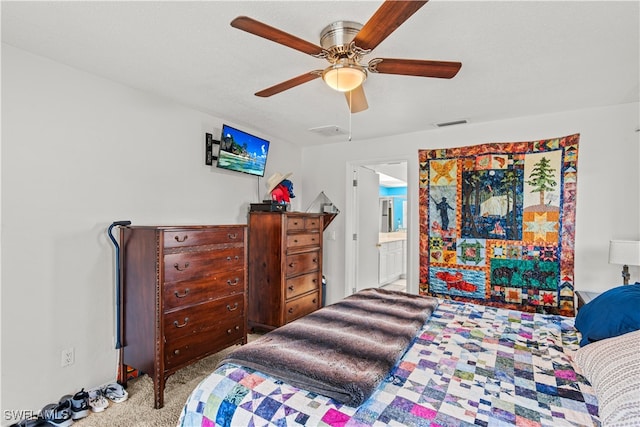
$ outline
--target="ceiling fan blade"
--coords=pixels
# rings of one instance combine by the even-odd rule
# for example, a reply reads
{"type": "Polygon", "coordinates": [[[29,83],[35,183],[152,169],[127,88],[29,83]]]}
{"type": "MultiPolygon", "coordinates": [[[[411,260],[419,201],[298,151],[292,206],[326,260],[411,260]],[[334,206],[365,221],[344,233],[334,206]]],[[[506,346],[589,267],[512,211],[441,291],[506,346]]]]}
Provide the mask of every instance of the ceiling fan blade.
{"type": "Polygon", "coordinates": [[[377,46],[384,40],[427,2],[429,0],[421,1],[392,1],[385,1],[358,33],[354,39],[355,45],[362,49],[373,49],[377,46]]]}
{"type": "Polygon", "coordinates": [[[423,60],[400,59],[386,58],[377,58],[369,61],[368,68],[370,72],[385,74],[393,74],[440,78],[450,79],[456,75],[460,69],[462,64],[458,62],[423,60]]]}
{"type": "Polygon", "coordinates": [[[302,84],[310,81],[320,77],[322,70],[315,70],[296,77],[265,89],[254,94],[260,97],[269,97],[302,84]]]}
{"type": "Polygon", "coordinates": [[[351,113],[357,113],[368,109],[368,105],[362,84],[355,89],[349,92],[345,92],[345,97],[351,113]]]}
{"type": "Polygon", "coordinates": [[[319,46],[278,29],[265,24],[246,16],[239,16],[231,21],[231,26],[247,32],[264,38],[305,53],[314,56],[320,55],[324,49],[319,46]]]}

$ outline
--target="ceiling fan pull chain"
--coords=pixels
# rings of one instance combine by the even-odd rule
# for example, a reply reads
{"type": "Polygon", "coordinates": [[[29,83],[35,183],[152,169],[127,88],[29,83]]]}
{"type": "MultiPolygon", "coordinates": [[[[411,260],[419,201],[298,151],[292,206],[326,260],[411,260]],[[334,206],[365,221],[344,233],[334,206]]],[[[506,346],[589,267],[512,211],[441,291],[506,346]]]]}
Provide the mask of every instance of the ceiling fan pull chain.
{"type": "Polygon", "coordinates": [[[351,142],[352,138],[352,115],[353,115],[351,111],[352,101],[352,91],[350,91],[349,94],[349,130],[348,141],[351,142]]]}

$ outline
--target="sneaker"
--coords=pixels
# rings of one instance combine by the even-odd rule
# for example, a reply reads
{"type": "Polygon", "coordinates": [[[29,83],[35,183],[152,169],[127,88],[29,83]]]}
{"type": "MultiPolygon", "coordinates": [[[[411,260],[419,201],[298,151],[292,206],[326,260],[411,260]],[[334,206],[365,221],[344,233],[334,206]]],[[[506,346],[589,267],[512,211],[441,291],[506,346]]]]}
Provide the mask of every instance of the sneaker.
{"type": "Polygon", "coordinates": [[[58,403],[59,405],[63,405],[67,402],[70,404],[73,397],[72,395],[65,395],[60,398],[58,403]]]}
{"type": "Polygon", "coordinates": [[[74,422],[71,416],[71,407],[70,400],[64,400],[57,404],[50,404],[46,406],[41,410],[40,417],[51,425],[61,427],[66,427],[71,426],[74,422]]]}
{"type": "Polygon", "coordinates": [[[30,418],[21,420],[18,422],[11,425],[10,427],[38,427],[51,426],[48,422],[43,419],[39,417],[32,417],[30,418]]]}
{"type": "Polygon", "coordinates": [[[103,395],[107,397],[110,400],[116,403],[120,403],[126,401],[128,398],[128,393],[120,384],[116,383],[111,383],[103,388],[102,391],[103,395]]]}
{"type": "Polygon", "coordinates": [[[108,400],[104,397],[100,389],[96,389],[88,391],[89,397],[89,405],[92,412],[101,412],[108,408],[109,404],[108,400]]]}
{"type": "Polygon", "coordinates": [[[85,417],[89,415],[90,411],[89,404],[89,393],[85,392],[83,387],[80,392],[77,393],[70,399],[71,407],[72,420],[77,420],[85,417]]]}

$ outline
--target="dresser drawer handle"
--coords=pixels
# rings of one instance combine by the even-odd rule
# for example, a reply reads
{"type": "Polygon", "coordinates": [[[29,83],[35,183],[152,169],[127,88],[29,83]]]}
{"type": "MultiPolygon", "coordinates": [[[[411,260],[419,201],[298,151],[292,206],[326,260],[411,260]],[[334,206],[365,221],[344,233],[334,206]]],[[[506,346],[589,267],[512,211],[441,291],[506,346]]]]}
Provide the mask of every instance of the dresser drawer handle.
{"type": "Polygon", "coordinates": [[[230,286],[235,286],[239,283],[240,279],[236,277],[234,281],[232,281],[229,279],[227,280],[227,284],[230,286]]]}
{"type": "Polygon", "coordinates": [[[317,304],[317,299],[315,298],[311,301],[315,304],[317,304]]]}
{"type": "Polygon", "coordinates": [[[293,308],[289,308],[288,311],[289,314],[291,314],[295,311],[294,310],[293,308]]]}
{"type": "Polygon", "coordinates": [[[188,239],[188,235],[183,235],[185,236],[181,239],[179,236],[175,236],[175,239],[176,241],[181,243],[186,241],[188,239]]]}
{"type": "Polygon", "coordinates": [[[294,287],[295,286],[291,285],[288,287],[289,291],[293,292],[294,291],[294,287]]]}
{"type": "Polygon", "coordinates": [[[232,308],[228,303],[226,306],[227,310],[230,311],[234,311],[238,309],[238,303],[236,302],[232,308]]]}
{"type": "Polygon", "coordinates": [[[174,355],[178,355],[180,354],[180,350],[179,349],[175,349],[177,350],[174,350],[174,355]]]}
{"type": "Polygon", "coordinates": [[[189,318],[187,317],[185,317],[184,322],[183,324],[179,324],[178,321],[175,321],[173,322],[175,327],[180,328],[182,328],[186,326],[189,320],[189,318]]]}
{"type": "Polygon", "coordinates": [[[174,264],[174,268],[179,271],[183,271],[187,269],[189,266],[189,262],[185,262],[183,267],[179,267],[181,266],[177,263],[174,264]]]}
{"type": "Polygon", "coordinates": [[[231,257],[232,256],[227,256],[226,260],[230,262],[230,261],[234,260],[232,261],[237,261],[239,260],[239,256],[235,255],[237,256],[231,257]]]}
{"type": "Polygon", "coordinates": [[[235,240],[237,237],[238,236],[237,233],[230,233],[229,232],[228,237],[231,240],[235,240]]]}
{"type": "Polygon", "coordinates": [[[319,261],[315,258],[313,259],[312,260],[313,263],[317,263],[319,261]]]}
{"type": "Polygon", "coordinates": [[[177,291],[174,293],[177,298],[183,298],[187,296],[190,290],[188,289],[190,288],[186,288],[183,294],[181,294],[177,291]]]}
{"type": "Polygon", "coordinates": [[[235,328],[231,329],[229,329],[227,330],[227,334],[232,334],[234,330],[237,331],[241,330],[240,329],[240,327],[236,325],[235,328]]]}
{"type": "Polygon", "coordinates": [[[291,262],[289,265],[289,267],[293,268],[294,267],[296,263],[295,262],[291,262]]]}

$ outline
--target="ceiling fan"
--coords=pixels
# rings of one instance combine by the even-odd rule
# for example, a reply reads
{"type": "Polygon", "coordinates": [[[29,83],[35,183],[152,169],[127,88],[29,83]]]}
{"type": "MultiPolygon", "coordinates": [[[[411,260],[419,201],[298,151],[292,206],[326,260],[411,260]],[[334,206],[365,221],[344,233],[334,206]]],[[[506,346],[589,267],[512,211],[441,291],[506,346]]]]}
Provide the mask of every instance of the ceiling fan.
{"type": "Polygon", "coordinates": [[[455,76],[461,67],[461,62],[384,58],[376,58],[363,65],[359,62],[428,1],[407,1],[387,0],[378,9],[365,25],[350,21],[339,21],[326,26],[321,33],[319,46],[246,16],[240,16],[232,20],[231,26],[321,59],[327,60],[330,65],[324,69],[311,71],[255,93],[256,96],[269,97],[320,77],[333,89],[345,93],[350,112],[355,113],[368,109],[368,105],[362,85],[369,73],[392,74],[449,79],[455,76]]]}

